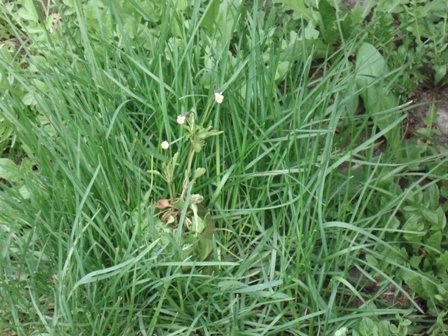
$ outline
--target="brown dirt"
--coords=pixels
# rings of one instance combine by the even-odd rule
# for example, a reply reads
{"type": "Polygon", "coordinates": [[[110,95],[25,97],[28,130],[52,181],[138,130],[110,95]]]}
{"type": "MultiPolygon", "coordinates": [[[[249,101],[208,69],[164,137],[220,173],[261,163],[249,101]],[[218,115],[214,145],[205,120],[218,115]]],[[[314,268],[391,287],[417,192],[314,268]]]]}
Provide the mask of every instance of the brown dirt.
{"type": "Polygon", "coordinates": [[[353,8],[357,3],[363,4],[365,0],[342,0],[342,3],[349,9],[353,8]]]}

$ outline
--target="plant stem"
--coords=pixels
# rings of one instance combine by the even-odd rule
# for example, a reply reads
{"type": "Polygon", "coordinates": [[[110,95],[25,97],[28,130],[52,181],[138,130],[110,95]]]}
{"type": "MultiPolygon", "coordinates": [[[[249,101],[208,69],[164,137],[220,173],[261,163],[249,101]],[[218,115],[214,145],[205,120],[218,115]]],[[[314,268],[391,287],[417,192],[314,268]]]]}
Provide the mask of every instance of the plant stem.
{"type": "Polygon", "coordinates": [[[173,190],[172,181],[168,181],[168,188],[169,190],[170,200],[174,201],[174,194],[173,190]]]}
{"type": "Polygon", "coordinates": [[[185,179],[182,193],[181,198],[184,199],[187,188],[189,183],[186,183],[187,181],[189,182],[189,179],[191,175],[191,169],[195,152],[192,143],[190,146],[188,161],[187,169],[185,179]]]}

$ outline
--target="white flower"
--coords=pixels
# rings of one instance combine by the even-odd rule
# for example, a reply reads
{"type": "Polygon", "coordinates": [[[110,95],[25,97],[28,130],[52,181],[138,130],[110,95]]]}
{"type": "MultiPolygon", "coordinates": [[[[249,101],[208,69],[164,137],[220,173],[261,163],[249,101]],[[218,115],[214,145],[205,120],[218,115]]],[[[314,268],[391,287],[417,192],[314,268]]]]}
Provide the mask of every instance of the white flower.
{"type": "Polygon", "coordinates": [[[184,124],[186,118],[185,115],[179,115],[177,118],[177,123],[181,125],[184,124]]]}
{"type": "Polygon", "coordinates": [[[216,103],[221,104],[223,102],[224,96],[223,97],[222,92],[217,91],[219,90],[214,90],[215,99],[216,103]]]}
{"type": "Polygon", "coordinates": [[[161,144],[161,148],[165,150],[169,148],[170,145],[168,141],[163,141],[161,144]]]}

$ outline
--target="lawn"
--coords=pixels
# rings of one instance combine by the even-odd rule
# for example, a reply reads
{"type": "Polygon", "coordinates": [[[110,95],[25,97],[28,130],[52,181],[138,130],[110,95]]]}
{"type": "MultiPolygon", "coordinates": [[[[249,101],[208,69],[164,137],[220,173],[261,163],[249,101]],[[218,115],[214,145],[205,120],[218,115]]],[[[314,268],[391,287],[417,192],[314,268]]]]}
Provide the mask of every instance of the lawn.
{"type": "Polygon", "coordinates": [[[0,335],[332,335],[337,336],[448,335],[448,247],[446,229],[448,206],[448,141],[444,121],[448,81],[448,5],[445,0],[367,0],[348,6],[340,0],[210,0],[74,0],[52,1],[12,0],[0,4],[0,335]]]}

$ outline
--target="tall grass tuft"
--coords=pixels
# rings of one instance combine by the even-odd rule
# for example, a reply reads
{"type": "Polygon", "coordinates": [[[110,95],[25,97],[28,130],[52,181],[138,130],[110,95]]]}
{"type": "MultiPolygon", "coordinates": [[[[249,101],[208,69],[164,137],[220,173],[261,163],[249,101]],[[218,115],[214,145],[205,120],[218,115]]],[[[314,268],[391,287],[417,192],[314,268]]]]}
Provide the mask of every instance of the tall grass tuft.
{"type": "MultiPolygon", "coordinates": [[[[378,294],[391,284],[407,295],[392,273],[407,267],[399,262],[403,255],[396,245],[400,232],[391,219],[406,196],[383,190],[377,173],[385,165],[376,153],[376,145],[387,130],[376,131],[367,115],[354,115],[351,97],[357,90],[350,56],[360,45],[355,40],[333,55],[329,54],[318,69],[313,62],[313,49],[297,39],[297,54],[285,54],[271,35],[290,41],[285,27],[276,26],[275,13],[267,14],[257,10],[257,1],[249,10],[235,1],[226,10],[227,30],[212,29],[205,23],[210,6],[195,0],[187,21],[172,5],[165,5],[158,30],[141,42],[127,35],[119,9],[111,5],[107,19],[115,23],[121,34],[113,39],[107,31],[88,29],[85,8],[78,0],[73,12],[78,26],[67,25],[65,34],[55,45],[51,35],[38,54],[23,41],[19,54],[34,71],[19,71],[9,62],[0,58],[1,74],[14,79],[27,94],[28,100],[11,85],[0,101],[1,114],[15,134],[17,153],[22,153],[15,171],[18,183],[3,187],[0,193],[1,267],[0,326],[19,335],[43,333],[62,335],[330,335],[343,326],[351,326],[366,316],[392,316],[406,312],[399,307],[381,308],[380,295],[365,296],[362,283],[347,280],[354,268],[369,279],[380,276],[378,294]],[[144,232],[144,225],[155,226],[155,202],[169,196],[162,180],[146,171],[160,169],[171,153],[181,150],[180,164],[188,160],[178,136],[177,116],[190,109],[200,115],[206,110],[215,88],[224,92],[225,101],[204,120],[224,134],[211,139],[197,157],[196,166],[208,169],[195,186],[212,212],[216,227],[210,273],[191,260],[188,271],[168,246],[144,232]],[[374,212],[371,207],[381,196],[388,199],[374,212]],[[163,140],[171,141],[170,153],[159,149],[163,140]]],[[[402,175],[414,162],[393,166],[402,175]]],[[[182,188],[183,172],[179,167],[176,188],[182,188]]],[[[99,6],[96,10],[98,22],[105,19],[99,6]]],[[[408,193],[425,188],[415,183],[408,193]]],[[[421,179],[436,174],[432,171],[421,175],[421,179]]]]}

